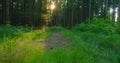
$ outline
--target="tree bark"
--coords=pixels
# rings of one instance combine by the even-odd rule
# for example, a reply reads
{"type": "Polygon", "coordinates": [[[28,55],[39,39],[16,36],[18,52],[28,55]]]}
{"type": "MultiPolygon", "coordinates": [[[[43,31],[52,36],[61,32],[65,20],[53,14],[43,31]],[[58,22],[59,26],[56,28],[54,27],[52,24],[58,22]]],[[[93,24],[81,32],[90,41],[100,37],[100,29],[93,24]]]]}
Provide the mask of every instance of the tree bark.
{"type": "Polygon", "coordinates": [[[7,0],[6,3],[6,24],[10,24],[10,0],[7,0]]]}
{"type": "Polygon", "coordinates": [[[91,0],[89,0],[89,22],[91,18],[91,0]]]}

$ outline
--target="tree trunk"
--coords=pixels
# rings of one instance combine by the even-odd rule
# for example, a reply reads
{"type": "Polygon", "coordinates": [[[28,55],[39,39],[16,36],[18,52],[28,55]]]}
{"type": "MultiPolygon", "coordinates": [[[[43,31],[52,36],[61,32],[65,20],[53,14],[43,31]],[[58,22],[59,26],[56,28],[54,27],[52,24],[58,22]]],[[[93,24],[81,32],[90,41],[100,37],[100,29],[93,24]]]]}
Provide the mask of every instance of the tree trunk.
{"type": "Polygon", "coordinates": [[[108,0],[106,0],[106,11],[105,16],[106,14],[106,19],[108,19],[108,0]]]}
{"type": "Polygon", "coordinates": [[[6,24],[10,24],[10,0],[7,0],[6,3],[6,24]]]}
{"type": "Polygon", "coordinates": [[[89,0],[89,22],[91,18],[91,0],[89,0]]]}

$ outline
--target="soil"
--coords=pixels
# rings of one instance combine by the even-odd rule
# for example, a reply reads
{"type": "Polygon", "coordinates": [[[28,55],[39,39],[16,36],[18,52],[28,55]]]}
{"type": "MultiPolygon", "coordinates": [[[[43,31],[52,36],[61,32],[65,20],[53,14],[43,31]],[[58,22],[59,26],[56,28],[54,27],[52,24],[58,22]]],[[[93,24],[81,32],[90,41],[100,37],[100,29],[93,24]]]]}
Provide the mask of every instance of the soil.
{"type": "Polygon", "coordinates": [[[53,34],[45,41],[46,43],[47,48],[50,49],[56,49],[58,47],[67,48],[69,46],[68,42],[64,37],[63,33],[58,31],[57,32],[53,32],[53,34]]]}

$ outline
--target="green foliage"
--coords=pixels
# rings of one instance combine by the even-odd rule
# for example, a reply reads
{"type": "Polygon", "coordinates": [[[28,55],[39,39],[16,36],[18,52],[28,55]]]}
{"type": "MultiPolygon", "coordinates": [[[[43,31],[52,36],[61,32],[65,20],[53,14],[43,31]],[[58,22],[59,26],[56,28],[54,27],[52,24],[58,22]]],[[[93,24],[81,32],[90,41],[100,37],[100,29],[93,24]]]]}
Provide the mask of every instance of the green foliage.
{"type": "Polygon", "coordinates": [[[83,23],[75,26],[73,29],[78,31],[87,32],[85,31],[90,32],[97,33],[110,34],[116,33],[117,29],[117,28],[118,27],[114,26],[114,22],[112,22],[112,24],[108,22],[103,19],[94,19],[89,22],[83,23]]]}
{"type": "Polygon", "coordinates": [[[75,54],[73,55],[77,58],[75,59],[79,59],[78,62],[74,62],[77,63],[102,63],[100,62],[106,63],[110,63],[108,62],[113,63],[119,63],[119,57],[120,53],[119,49],[116,49],[116,46],[117,48],[119,43],[120,45],[120,42],[113,42],[118,40],[120,40],[115,38],[116,36],[115,37],[114,35],[114,39],[111,35],[108,39],[108,37],[101,34],[97,35],[96,33],[86,32],[75,31],[69,32],[71,31],[65,31],[64,33],[69,41],[73,41],[75,43],[73,43],[74,45],[70,47],[75,48],[73,49],[72,50],[73,53],[73,50],[75,50],[75,54]],[[112,46],[114,45],[114,47],[110,47],[112,46]],[[76,54],[78,54],[78,58],[77,56],[76,54]]]}
{"type": "Polygon", "coordinates": [[[52,32],[65,30],[63,27],[55,26],[51,27],[50,29],[52,32]]]}
{"type": "MultiPolygon", "coordinates": [[[[55,26],[56,27],[52,27],[46,31],[40,30],[32,30],[29,28],[15,27],[10,26],[5,30],[10,29],[15,32],[13,34],[17,32],[19,28],[20,30],[18,34],[19,35],[13,36],[15,37],[13,39],[5,37],[4,36],[5,41],[4,42],[0,44],[0,61],[4,63],[11,63],[9,62],[16,63],[120,63],[120,42],[119,28],[119,23],[115,23],[113,24],[106,22],[105,23],[103,19],[93,19],[93,23],[92,21],[90,22],[83,23],[74,27],[73,28],[72,30],[68,30],[64,28],[55,26]],[[70,44],[71,45],[65,48],[61,47],[57,47],[54,49],[48,49],[44,47],[46,44],[44,41],[49,37],[51,37],[51,33],[57,32],[59,31],[63,32],[64,36],[64,38],[66,38],[70,44]],[[19,37],[15,38],[17,36],[19,37]],[[14,27],[15,29],[13,29],[14,27]],[[16,30],[17,28],[17,31],[16,30]]],[[[3,27],[0,28],[2,30],[3,27]]],[[[7,31],[6,33],[8,33],[7,31]]],[[[8,36],[10,37],[10,35],[8,36]]]]}
{"type": "Polygon", "coordinates": [[[32,29],[30,27],[18,26],[19,27],[15,26],[8,25],[6,26],[0,26],[0,38],[1,42],[6,38],[10,38],[10,39],[19,37],[21,35],[24,33],[32,31],[32,29]]]}
{"type": "MultiPolygon", "coordinates": [[[[27,27],[26,28],[22,26],[15,27],[11,26],[2,26],[0,27],[6,29],[5,31],[7,32],[4,32],[9,34],[12,33],[12,34],[8,36],[7,34],[6,37],[1,36],[1,40],[2,40],[4,41],[0,41],[1,42],[0,45],[0,62],[5,63],[28,63],[32,62],[32,58],[33,59],[37,56],[42,56],[42,55],[44,51],[43,47],[44,44],[43,43],[43,42],[45,39],[49,34],[47,31],[39,30],[31,30],[31,28],[27,27]],[[17,36],[16,34],[17,32],[17,36]],[[42,46],[41,44],[42,44],[43,44],[42,46]],[[13,38],[10,38],[11,37],[13,38]]],[[[2,29],[1,30],[2,32],[2,29]]]]}
{"type": "MultiPolygon", "coordinates": [[[[84,56],[82,57],[84,60],[84,62],[86,58],[89,59],[90,59],[91,56],[91,61],[88,62],[91,63],[102,63],[100,62],[105,63],[119,63],[120,61],[119,62],[120,56],[120,50],[119,52],[120,44],[120,39],[119,41],[120,37],[119,32],[120,26],[119,28],[119,23],[107,22],[105,20],[101,19],[93,19],[93,21],[88,22],[77,25],[71,30],[71,33],[70,31],[66,31],[65,34],[67,38],[71,41],[75,42],[75,46],[73,46],[77,48],[77,51],[80,47],[80,50],[86,50],[82,53],[85,53],[82,55],[88,55],[88,57],[84,56]],[[88,53],[85,52],[90,52],[88,53]],[[95,60],[92,60],[93,59],[95,60]]],[[[84,63],[83,61],[82,63],[84,63]]]]}
{"type": "Polygon", "coordinates": [[[113,25],[115,25],[117,29],[116,31],[119,35],[120,33],[120,22],[117,22],[113,25]]]}

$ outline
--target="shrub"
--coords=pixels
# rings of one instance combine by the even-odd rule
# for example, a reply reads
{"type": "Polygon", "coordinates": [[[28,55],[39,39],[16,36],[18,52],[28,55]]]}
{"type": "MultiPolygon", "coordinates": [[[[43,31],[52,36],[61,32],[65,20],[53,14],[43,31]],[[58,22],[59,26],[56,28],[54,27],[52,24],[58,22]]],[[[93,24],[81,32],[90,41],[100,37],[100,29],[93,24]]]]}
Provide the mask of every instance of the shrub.
{"type": "Polygon", "coordinates": [[[94,19],[89,22],[83,23],[75,26],[73,29],[79,31],[84,32],[88,31],[87,32],[99,33],[108,34],[116,33],[117,28],[115,28],[117,27],[113,25],[114,23],[111,24],[111,23],[104,21],[106,20],[100,19],[94,19]]]}

